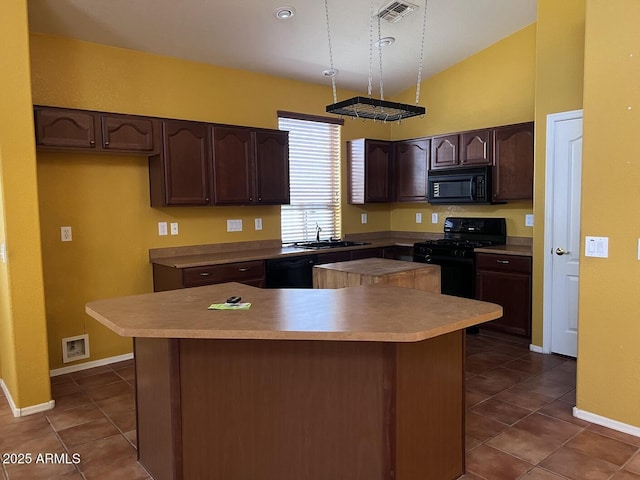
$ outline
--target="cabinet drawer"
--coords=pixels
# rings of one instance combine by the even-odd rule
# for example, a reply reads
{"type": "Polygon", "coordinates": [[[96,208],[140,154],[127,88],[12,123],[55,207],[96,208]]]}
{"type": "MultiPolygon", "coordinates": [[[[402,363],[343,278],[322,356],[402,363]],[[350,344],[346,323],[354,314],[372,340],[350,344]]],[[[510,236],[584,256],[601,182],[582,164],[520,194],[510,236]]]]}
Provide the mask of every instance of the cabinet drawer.
{"type": "Polygon", "coordinates": [[[476,255],[476,270],[492,270],[514,272],[519,272],[527,274],[531,273],[531,258],[526,256],[503,255],[497,254],[490,254],[480,253],[476,255]]]}
{"type": "Polygon", "coordinates": [[[183,283],[185,287],[204,285],[245,280],[250,279],[259,279],[264,277],[264,261],[253,261],[247,262],[186,268],[183,271],[183,283]]]}

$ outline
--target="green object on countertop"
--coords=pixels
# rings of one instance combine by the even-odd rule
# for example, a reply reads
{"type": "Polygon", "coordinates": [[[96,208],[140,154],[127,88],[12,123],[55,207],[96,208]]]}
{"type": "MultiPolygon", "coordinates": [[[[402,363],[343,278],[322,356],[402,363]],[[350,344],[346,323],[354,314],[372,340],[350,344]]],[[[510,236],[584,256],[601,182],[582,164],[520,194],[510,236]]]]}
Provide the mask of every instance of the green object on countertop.
{"type": "Polygon", "coordinates": [[[251,307],[251,303],[214,303],[209,306],[208,309],[213,310],[247,310],[251,307]]]}

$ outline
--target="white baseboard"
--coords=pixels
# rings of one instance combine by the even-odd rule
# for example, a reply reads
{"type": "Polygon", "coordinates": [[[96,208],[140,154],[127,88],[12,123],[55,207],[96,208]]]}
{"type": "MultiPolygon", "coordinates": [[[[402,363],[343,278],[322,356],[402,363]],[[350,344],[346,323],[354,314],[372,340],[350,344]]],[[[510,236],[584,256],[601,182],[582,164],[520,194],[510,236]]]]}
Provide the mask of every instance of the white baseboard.
{"type": "Polygon", "coordinates": [[[529,349],[530,347],[530,351],[538,353],[544,353],[542,347],[536,345],[530,344],[529,349]]]}
{"type": "Polygon", "coordinates": [[[639,437],[640,437],[640,427],[638,427],[627,424],[605,417],[573,407],[573,415],[577,418],[624,433],[639,437]]]}
{"type": "Polygon", "coordinates": [[[21,408],[17,407],[10,393],[3,380],[0,378],[0,388],[3,392],[15,417],[20,417],[34,414],[53,409],[55,406],[55,400],[51,400],[47,402],[41,404],[29,406],[21,408]]]}
{"type": "Polygon", "coordinates": [[[52,377],[84,370],[128,360],[133,359],[133,353],[130,353],[121,355],[88,362],[56,369],[50,370],[50,377],[52,377]]]}

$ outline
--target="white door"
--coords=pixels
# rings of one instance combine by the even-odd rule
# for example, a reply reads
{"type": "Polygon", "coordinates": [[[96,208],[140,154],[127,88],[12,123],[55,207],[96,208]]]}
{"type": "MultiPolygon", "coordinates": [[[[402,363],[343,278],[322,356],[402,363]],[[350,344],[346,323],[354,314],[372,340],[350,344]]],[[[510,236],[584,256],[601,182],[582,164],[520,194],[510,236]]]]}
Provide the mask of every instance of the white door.
{"type": "Polygon", "coordinates": [[[547,353],[556,353],[577,357],[578,313],[578,297],[580,242],[581,173],[582,169],[582,110],[549,115],[547,119],[547,137],[545,209],[544,312],[544,340],[543,351],[547,353]]]}

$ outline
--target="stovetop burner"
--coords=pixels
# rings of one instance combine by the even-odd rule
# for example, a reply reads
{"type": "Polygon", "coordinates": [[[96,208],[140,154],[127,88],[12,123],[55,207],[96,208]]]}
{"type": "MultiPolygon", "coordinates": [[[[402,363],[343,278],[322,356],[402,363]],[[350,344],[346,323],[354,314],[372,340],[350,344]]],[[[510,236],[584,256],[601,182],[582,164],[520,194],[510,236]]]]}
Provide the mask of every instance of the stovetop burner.
{"type": "Polygon", "coordinates": [[[445,219],[444,230],[444,238],[436,240],[426,240],[414,244],[414,256],[427,255],[437,255],[453,257],[473,257],[473,249],[475,248],[506,244],[506,222],[504,218],[475,218],[449,217],[445,219]]]}

